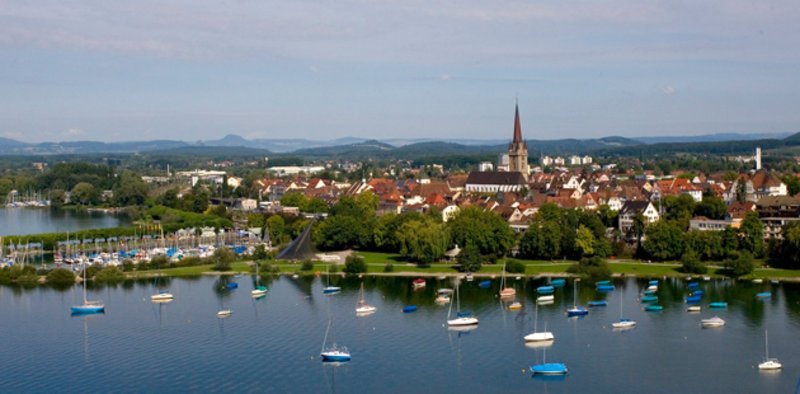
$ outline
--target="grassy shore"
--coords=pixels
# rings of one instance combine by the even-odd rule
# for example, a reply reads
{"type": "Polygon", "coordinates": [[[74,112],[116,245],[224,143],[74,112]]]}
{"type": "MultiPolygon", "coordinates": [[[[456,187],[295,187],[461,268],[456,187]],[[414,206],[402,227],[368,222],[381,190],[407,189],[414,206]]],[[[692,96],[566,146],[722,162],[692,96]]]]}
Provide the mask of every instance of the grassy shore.
{"type": "MultiPolygon", "coordinates": [[[[420,267],[415,264],[407,262],[400,255],[375,252],[357,252],[364,257],[367,267],[366,275],[421,276],[455,275],[459,272],[450,263],[438,263],[425,267],[420,267]],[[391,264],[391,271],[387,271],[387,264],[391,264]]],[[[662,277],[679,277],[692,276],[680,272],[680,263],[651,263],[635,260],[609,260],[609,266],[615,276],[662,277]]],[[[143,271],[126,273],[129,278],[149,277],[159,275],[176,277],[209,274],[231,274],[248,273],[252,271],[252,261],[240,261],[232,264],[230,271],[216,272],[210,264],[187,267],[165,269],[158,271],[143,271]]],[[[525,276],[569,276],[566,269],[575,262],[568,260],[550,261],[514,259],[525,265],[525,276]]],[[[324,273],[331,271],[340,273],[344,265],[315,262],[310,270],[302,271],[300,263],[280,262],[275,261],[271,264],[282,274],[292,274],[311,275],[317,272],[324,273]]],[[[800,270],[792,270],[765,268],[758,268],[751,274],[741,279],[767,279],[800,280],[800,270]]],[[[499,275],[502,271],[502,264],[483,265],[483,267],[474,275],[491,277],[499,275]]],[[[707,276],[722,277],[722,267],[711,265],[707,276]]]]}

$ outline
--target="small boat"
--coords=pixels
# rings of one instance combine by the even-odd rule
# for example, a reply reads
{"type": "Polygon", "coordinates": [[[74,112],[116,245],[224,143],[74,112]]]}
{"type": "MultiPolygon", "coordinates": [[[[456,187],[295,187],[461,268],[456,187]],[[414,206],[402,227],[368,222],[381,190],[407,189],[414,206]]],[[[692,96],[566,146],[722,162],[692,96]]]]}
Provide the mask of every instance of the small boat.
{"type": "Polygon", "coordinates": [[[690,293],[691,296],[700,296],[704,295],[704,291],[702,290],[696,290],[690,293]]]}
{"type": "Polygon", "coordinates": [[[472,282],[474,279],[474,277],[472,273],[467,273],[466,276],[466,281],[468,282],[472,282]]]}
{"type": "Polygon", "coordinates": [[[447,277],[445,275],[441,275],[437,277],[437,280],[446,280],[447,277]]]}
{"type": "Polygon", "coordinates": [[[341,291],[341,287],[335,286],[325,286],[327,287],[323,288],[323,294],[335,294],[340,292],[341,291]]]}
{"type": "Polygon", "coordinates": [[[554,291],[554,287],[552,286],[541,286],[537,288],[537,293],[540,294],[552,294],[554,291]]]}
{"type": "Polygon", "coordinates": [[[653,304],[655,305],[649,305],[645,306],[644,310],[650,312],[654,312],[661,311],[664,309],[663,306],[653,304]]]}
{"type": "Polygon", "coordinates": [[[451,302],[450,306],[448,310],[447,323],[448,327],[459,326],[471,326],[476,325],[480,322],[476,317],[472,316],[472,314],[468,312],[462,312],[460,308],[459,285],[457,282],[455,289],[456,305],[457,309],[456,318],[454,319],[450,319],[453,304],[451,302]]]}
{"type": "Polygon", "coordinates": [[[652,296],[656,295],[656,292],[654,291],[646,290],[643,294],[646,296],[652,296]]]}
{"type": "Polygon", "coordinates": [[[489,288],[491,284],[491,282],[490,280],[487,280],[479,282],[479,287],[482,288],[489,288]]]}
{"type": "Polygon", "coordinates": [[[767,330],[765,330],[765,360],[758,365],[759,370],[768,371],[772,371],[781,370],[782,366],[778,359],[773,358],[769,358],[768,351],[768,341],[767,330]]]}
{"type": "Polygon", "coordinates": [[[623,304],[624,299],[623,297],[624,291],[620,293],[620,319],[616,322],[612,323],[612,328],[617,329],[627,329],[632,328],[637,324],[634,320],[623,317],[623,304]]]}
{"type": "Polygon", "coordinates": [[[356,314],[361,316],[373,313],[378,309],[373,306],[366,303],[365,298],[364,284],[362,281],[359,294],[359,298],[356,305],[356,314]]]}
{"type": "Polygon", "coordinates": [[[237,289],[238,287],[238,283],[236,282],[233,282],[226,284],[226,288],[229,290],[237,289]]]}
{"type": "MultiPolygon", "coordinates": [[[[87,299],[86,276],[86,266],[84,263],[83,272],[83,278],[82,282],[83,288],[83,305],[71,306],[71,314],[74,315],[97,314],[104,313],[104,304],[100,300],[95,301],[91,301],[87,299]]],[[[1,244],[0,248],[2,248],[1,244]]]]}
{"type": "Polygon", "coordinates": [[[587,309],[581,306],[577,306],[577,284],[578,280],[573,282],[573,308],[567,309],[566,313],[568,317],[581,316],[587,315],[589,312],[587,309]]]}
{"type": "Polygon", "coordinates": [[[701,310],[701,306],[697,305],[693,305],[688,307],[687,308],[687,312],[700,312],[701,310]]]}
{"type": "Polygon", "coordinates": [[[599,292],[610,292],[615,290],[615,286],[613,285],[607,284],[605,285],[600,285],[596,287],[596,290],[599,292]]]}
{"type": "Polygon", "coordinates": [[[607,285],[611,284],[609,280],[603,280],[601,281],[595,282],[596,286],[607,285]]]}
{"type": "Polygon", "coordinates": [[[503,271],[501,279],[500,289],[499,296],[502,298],[507,298],[512,297],[516,295],[516,290],[511,287],[507,287],[506,278],[506,267],[505,262],[503,266],[503,271]]]}
{"type": "Polygon", "coordinates": [[[294,274],[290,277],[292,277],[292,279],[298,279],[299,277],[299,275],[298,274],[294,274]]]}
{"type": "Polygon", "coordinates": [[[403,308],[403,313],[411,313],[416,311],[417,310],[417,306],[415,305],[408,305],[403,308]]]}
{"type": "Polygon", "coordinates": [[[712,317],[714,318],[705,319],[701,320],[701,326],[705,328],[720,327],[725,325],[725,321],[717,316],[712,317]]]}
{"type": "Polygon", "coordinates": [[[685,299],[686,304],[693,304],[700,303],[701,301],[701,296],[690,296],[685,299]]]}
{"type": "Polygon", "coordinates": [[[550,283],[551,286],[554,287],[561,287],[565,286],[566,282],[566,280],[561,278],[556,278],[558,279],[552,279],[550,283]]]}
{"type": "Polygon", "coordinates": [[[644,303],[658,302],[658,296],[652,295],[650,296],[645,296],[641,298],[641,302],[644,303]]]}
{"type": "Polygon", "coordinates": [[[658,280],[651,280],[647,283],[650,285],[655,285],[657,286],[659,282],[658,280]]]}
{"type": "Polygon", "coordinates": [[[544,363],[531,366],[530,369],[534,374],[543,375],[564,375],[568,373],[568,369],[564,363],[544,363]]]}
{"type": "Polygon", "coordinates": [[[267,287],[262,285],[258,285],[255,289],[251,291],[251,296],[255,298],[265,296],[268,290],[267,287]]]}
{"type": "Polygon", "coordinates": [[[438,304],[443,304],[451,302],[451,295],[453,292],[453,290],[448,288],[442,288],[437,291],[437,297],[434,301],[438,304]]]}
{"type": "Polygon", "coordinates": [[[649,285],[646,289],[646,291],[656,292],[658,290],[658,286],[656,285],[649,285]]]}
{"type": "Polygon", "coordinates": [[[715,309],[722,309],[727,308],[727,302],[711,302],[709,305],[710,308],[715,309]]]}
{"type": "Polygon", "coordinates": [[[699,289],[699,283],[697,282],[689,282],[687,286],[689,290],[694,290],[699,289]]]}
{"type": "Polygon", "coordinates": [[[766,299],[771,298],[771,292],[761,292],[756,294],[756,298],[761,299],[766,299]]]}
{"type": "Polygon", "coordinates": [[[508,309],[511,310],[519,310],[523,308],[523,306],[520,302],[516,302],[516,301],[514,302],[508,306],[508,309]]]}
{"type": "Polygon", "coordinates": [[[412,287],[415,289],[420,289],[426,287],[426,283],[425,279],[421,278],[419,278],[412,281],[412,287]]]}
{"type": "Polygon", "coordinates": [[[172,300],[174,297],[172,294],[165,290],[163,291],[162,291],[157,294],[151,296],[151,301],[157,302],[160,301],[172,300]]]}
{"type": "Polygon", "coordinates": [[[599,300],[601,301],[589,301],[588,304],[589,307],[604,307],[608,305],[608,302],[603,300],[599,300]]]}
{"type": "Polygon", "coordinates": [[[758,284],[763,283],[763,279],[757,278],[755,279],[753,279],[752,282],[758,284]]]}
{"type": "Polygon", "coordinates": [[[554,301],[554,295],[544,295],[537,297],[537,303],[541,304],[545,303],[549,303],[554,301]]]}
{"type": "Polygon", "coordinates": [[[711,279],[711,277],[709,276],[703,276],[703,280],[706,281],[710,281],[711,279]]]}
{"type": "Polygon", "coordinates": [[[332,323],[332,319],[329,319],[329,323],[327,328],[320,355],[323,362],[345,362],[351,360],[351,355],[347,348],[342,346],[339,346],[334,342],[331,346],[327,347],[326,346],[328,335],[330,331],[332,323]]]}
{"type": "Polygon", "coordinates": [[[523,338],[527,342],[535,342],[554,341],[554,336],[551,332],[547,331],[546,324],[544,331],[538,332],[537,328],[538,324],[538,305],[535,312],[534,327],[534,332],[527,335],[523,338]]]}
{"type": "Polygon", "coordinates": [[[217,312],[217,317],[220,318],[225,318],[229,317],[232,313],[233,312],[229,309],[224,309],[226,310],[221,310],[217,312]]]}
{"type": "Polygon", "coordinates": [[[770,279],[770,283],[774,285],[776,285],[780,283],[780,281],[776,279],[772,279],[771,281],[770,279]]]}

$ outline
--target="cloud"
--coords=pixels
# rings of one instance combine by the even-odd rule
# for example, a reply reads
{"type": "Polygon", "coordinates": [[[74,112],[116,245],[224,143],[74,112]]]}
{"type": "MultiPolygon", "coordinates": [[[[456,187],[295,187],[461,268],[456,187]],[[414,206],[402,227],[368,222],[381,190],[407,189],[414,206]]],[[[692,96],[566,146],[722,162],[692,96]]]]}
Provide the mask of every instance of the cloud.
{"type": "Polygon", "coordinates": [[[444,73],[440,75],[439,79],[442,81],[449,81],[452,79],[451,75],[447,73],[444,73]]]}
{"type": "Polygon", "coordinates": [[[675,94],[676,92],[675,88],[673,86],[669,85],[666,85],[661,87],[661,91],[663,94],[667,96],[671,96],[675,94]]]}
{"type": "Polygon", "coordinates": [[[85,134],[84,130],[80,128],[75,127],[71,127],[64,132],[63,135],[69,137],[75,137],[80,136],[85,134]]]}

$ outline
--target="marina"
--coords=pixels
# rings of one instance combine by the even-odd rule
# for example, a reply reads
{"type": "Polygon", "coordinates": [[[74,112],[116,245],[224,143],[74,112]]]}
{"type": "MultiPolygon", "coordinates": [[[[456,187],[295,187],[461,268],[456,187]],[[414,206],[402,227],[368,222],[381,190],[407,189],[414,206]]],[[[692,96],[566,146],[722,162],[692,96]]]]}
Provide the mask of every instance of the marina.
{"type": "Polygon", "coordinates": [[[500,278],[491,281],[489,289],[463,280],[458,286],[460,307],[480,317],[480,326],[446,327],[445,322],[450,305],[435,303],[439,289],[456,289],[452,278],[428,279],[428,287],[414,291],[411,278],[331,276],[330,283],[342,289],[335,297],[322,295],[328,278],[281,276],[259,282],[249,275],[238,278],[209,276],[170,280],[169,289],[175,298],[171,303],[155,303],[149,298],[165,286],[148,279],[103,286],[88,282],[88,299],[103,299],[105,313],[72,317],[69,307],[83,302],[82,285],[59,291],[48,287],[24,288],[0,287],[0,334],[7,349],[0,358],[5,367],[0,372],[0,389],[6,392],[62,390],[64,380],[79,379],[87,383],[65,391],[131,391],[208,391],[213,389],[281,392],[386,391],[403,392],[409,375],[432,391],[471,390],[477,387],[500,387],[509,392],[552,391],[588,392],[600,386],[609,391],[646,391],[656,385],[665,391],[681,391],[690,380],[694,390],[708,392],[792,392],[800,372],[800,347],[795,339],[800,333],[800,285],[794,283],[768,284],[714,280],[701,284],[711,299],[728,302],[728,308],[688,315],[685,311],[685,280],[661,280],[658,291],[664,311],[655,314],[644,312],[638,299],[649,283],[641,279],[614,280],[617,291],[606,299],[610,307],[597,309],[587,316],[567,318],[563,311],[597,297],[594,287],[579,287],[574,302],[572,282],[554,292],[554,304],[535,306],[536,289],[548,279],[511,281],[520,291],[516,300],[532,307],[509,311],[499,299],[500,278]],[[320,362],[320,344],[329,349],[334,342],[346,345],[353,360],[334,364],[320,362]],[[535,378],[531,366],[563,362],[570,370],[561,381],[535,378]],[[772,373],[759,372],[758,365],[765,360],[764,330],[769,329],[769,356],[780,359],[783,369],[772,373]],[[559,340],[526,343],[524,337],[534,330],[536,316],[539,324],[559,340]],[[610,325],[620,317],[620,302],[624,302],[624,318],[636,320],[636,329],[619,332],[610,325]],[[378,310],[367,316],[358,316],[352,309],[363,298],[378,310]],[[727,323],[715,329],[702,329],[700,321],[717,315],[727,323]],[[249,296],[258,284],[269,287],[269,293],[258,299],[249,296]],[[264,376],[261,360],[281,358],[264,376]],[[769,288],[773,295],[768,301],[758,300],[754,295],[769,288]],[[611,369],[648,379],[619,378],[611,369]],[[324,337],[332,315],[336,333],[324,337]],[[652,368],[653,354],[658,354],[660,368],[652,368]],[[726,379],[704,380],[708,375],[725,375],[726,379]],[[416,313],[403,313],[404,306],[414,305],[416,313]],[[149,362],[156,355],[163,363],[149,362]],[[384,373],[390,366],[399,373],[384,373]],[[334,368],[336,376],[333,389],[331,377],[334,368]]]}

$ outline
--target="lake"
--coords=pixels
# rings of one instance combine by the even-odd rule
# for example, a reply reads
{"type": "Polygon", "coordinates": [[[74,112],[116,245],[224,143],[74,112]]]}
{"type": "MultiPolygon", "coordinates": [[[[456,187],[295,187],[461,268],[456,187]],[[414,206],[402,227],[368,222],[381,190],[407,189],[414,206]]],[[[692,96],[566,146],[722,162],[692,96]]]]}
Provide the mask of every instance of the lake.
{"type": "Polygon", "coordinates": [[[452,331],[444,326],[448,307],[434,305],[436,287],[454,287],[450,280],[429,279],[425,290],[412,291],[411,278],[365,277],[366,301],[379,309],[373,316],[357,317],[354,311],[362,279],[335,277],[331,282],[343,288],[342,294],[323,296],[324,279],[279,277],[267,282],[269,294],[261,300],[251,299],[252,279],[206,276],[191,279],[145,280],[89,289],[89,299],[102,299],[106,305],[106,314],[71,318],[69,308],[83,299],[79,285],[60,291],[45,286],[29,289],[0,287],[0,338],[4,347],[0,357],[0,392],[206,392],[210,391],[322,393],[405,392],[636,392],[659,393],[690,392],[794,392],[800,374],[800,287],[797,283],[759,284],[726,280],[703,282],[703,312],[688,314],[682,299],[687,295],[686,280],[663,280],[657,292],[664,312],[644,313],[638,300],[648,281],[643,279],[618,279],[615,292],[600,295],[589,282],[579,286],[579,304],[604,298],[610,305],[591,309],[588,317],[565,318],[564,310],[573,304],[572,282],[556,290],[554,304],[538,307],[538,326],[553,332],[557,340],[547,348],[526,347],[522,337],[534,330],[535,288],[546,280],[511,280],[525,309],[509,312],[496,297],[500,279],[494,279],[490,289],[479,288],[478,280],[461,284],[461,307],[475,313],[481,323],[472,331],[452,331]],[[354,360],[338,365],[320,363],[319,354],[330,315],[333,322],[330,338],[350,349],[354,360]],[[568,364],[569,374],[561,380],[533,378],[527,367],[544,359],[568,364]],[[764,330],[769,329],[770,356],[778,357],[785,367],[778,373],[759,372],[756,366],[764,357],[764,330]],[[620,316],[620,293],[626,316],[639,322],[635,329],[619,332],[609,326],[620,316]],[[176,296],[170,304],[151,304],[149,296],[166,287],[176,296]],[[721,329],[701,329],[699,320],[717,315],[728,321],[721,329]],[[728,309],[710,311],[708,301],[728,301],[728,309]],[[216,311],[229,307],[234,312],[228,319],[217,319],[216,311]],[[755,293],[772,290],[772,299],[757,301],[755,293]],[[419,305],[418,312],[403,314],[402,307],[411,304],[419,305]],[[239,290],[223,290],[226,281],[238,281],[239,290]]]}
{"type": "Polygon", "coordinates": [[[0,236],[13,235],[22,235],[72,231],[97,228],[105,228],[125,226],[131,223],[125,215],[117,215],[95,212],[33,208],[10,208],[0,207],[0,236]]]}

